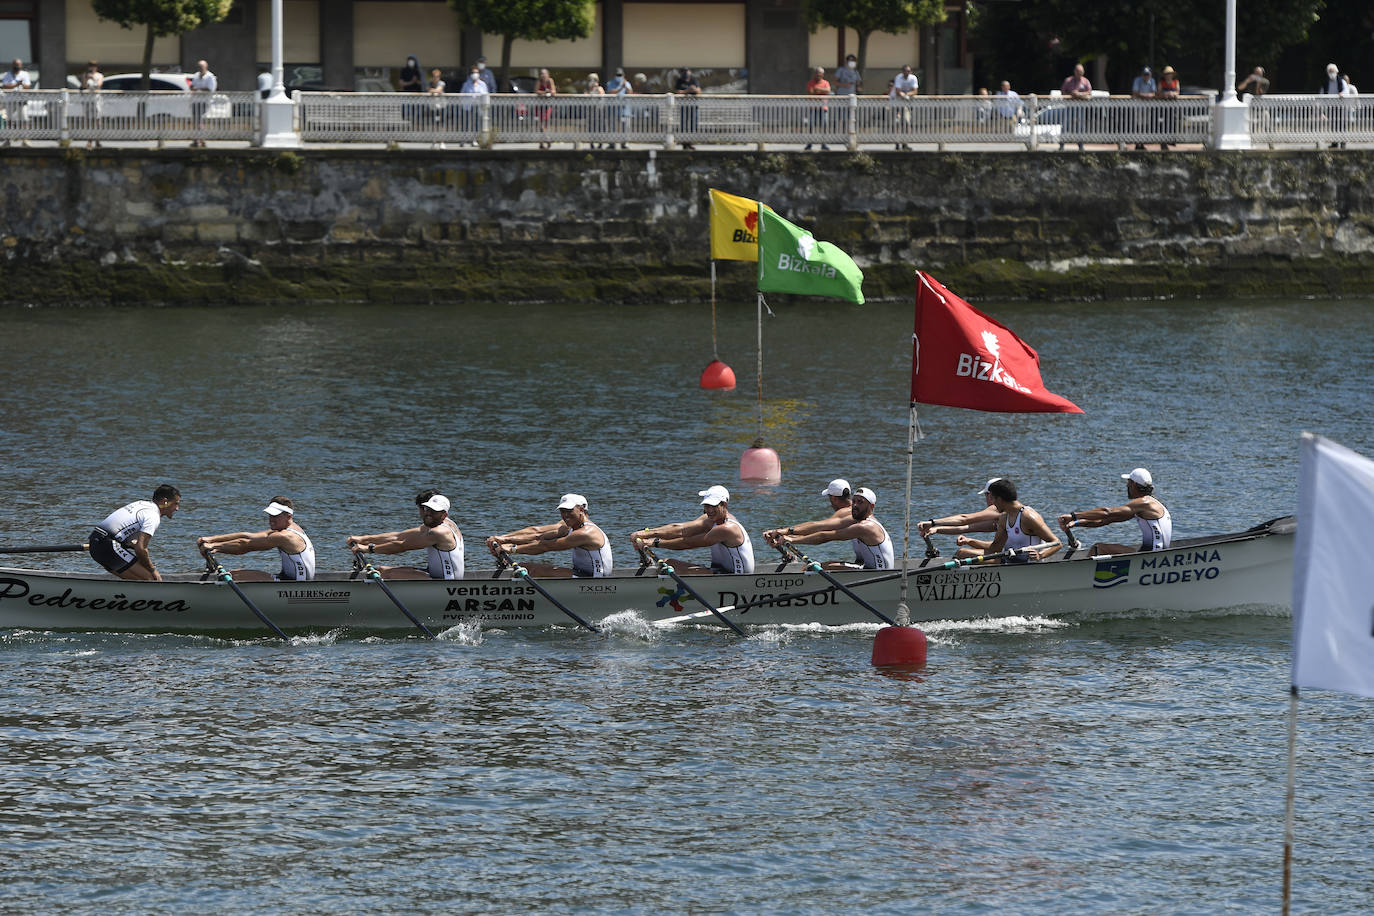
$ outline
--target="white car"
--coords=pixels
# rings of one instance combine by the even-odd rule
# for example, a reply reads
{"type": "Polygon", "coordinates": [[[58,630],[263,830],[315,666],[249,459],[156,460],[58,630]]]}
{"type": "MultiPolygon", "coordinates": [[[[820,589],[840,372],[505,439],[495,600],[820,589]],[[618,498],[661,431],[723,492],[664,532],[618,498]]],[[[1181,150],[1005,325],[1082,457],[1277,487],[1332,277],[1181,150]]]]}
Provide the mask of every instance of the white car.
{"type": "Polygon", "coordinates": [[[100,114],[104,117],[123,117],[152,119],[160,117],[189,118],[193,115],[193,100],[207,105],[204,114],[205,118],[228,118],[231,114],[231,106],[227,97],[213,93],[206,99],[205,94],[191,93],[191,73],[153,73],[149,75],[149,93],[145,95],[141,93],[142,75],[138,73],[122,73],[104,77],[100,99],[100,114]],[[113,92],[129,93],[125,96],[106,95],[113,92]]]}

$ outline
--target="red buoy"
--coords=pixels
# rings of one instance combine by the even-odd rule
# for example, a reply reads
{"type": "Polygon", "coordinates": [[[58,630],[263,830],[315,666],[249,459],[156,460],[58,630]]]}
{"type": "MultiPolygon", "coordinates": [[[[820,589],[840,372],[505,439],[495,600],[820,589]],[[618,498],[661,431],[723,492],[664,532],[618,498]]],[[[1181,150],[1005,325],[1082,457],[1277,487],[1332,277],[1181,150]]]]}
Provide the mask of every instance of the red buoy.
{"type": "Polygon", "coordinates": [[[921,667],[925,665],[927,657],[927,639],[922,630],[914,626],[886,626],[879,630],[875,638],[872,653],[872,665],[877,667],[894,666],[921,667]]]}
{"type": "Polygon", "coordinates": [[[736,378],[732,369],[725,363],[717,359],[708,364],[701,374],[699,383],[701,388],[719,390],[733,390],[736,386],[736,378]]]}
{"type": "Polygon", "coordinates": [[[745,450],[741,458],[740,467],[740,480],[759,482],[772,485],[780,483],[781,479],[780,458],[775,450],[763,446],[762,439],[757,439],[751,448],[745,450]]]}

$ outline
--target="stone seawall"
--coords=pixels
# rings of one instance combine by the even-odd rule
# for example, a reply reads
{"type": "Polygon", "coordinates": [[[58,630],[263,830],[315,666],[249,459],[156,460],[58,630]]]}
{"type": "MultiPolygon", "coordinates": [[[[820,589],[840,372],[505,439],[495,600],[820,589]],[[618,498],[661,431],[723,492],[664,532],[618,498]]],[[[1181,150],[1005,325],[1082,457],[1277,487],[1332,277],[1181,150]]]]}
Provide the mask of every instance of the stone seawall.
{"type": "MultiPolygon", "coordinates": [[[[223,302],[679,301],[709,298],[708,187],[754,196],[851,253],[866,272],[865,293],[871,299],[911,297],[913,268],[926,269],[967,297],[1064,298],[1369,294],[1374,284],[1374,151],[1295,151],[1042,154],[974,153],[869,153],[425,151],[113,150],[12,149],[0,156],[0,301],[10,304],[97,304],[223,302]]],[[[729,261],[720,265],[722,296],[751,297],[753,265],[729,261]]]]}

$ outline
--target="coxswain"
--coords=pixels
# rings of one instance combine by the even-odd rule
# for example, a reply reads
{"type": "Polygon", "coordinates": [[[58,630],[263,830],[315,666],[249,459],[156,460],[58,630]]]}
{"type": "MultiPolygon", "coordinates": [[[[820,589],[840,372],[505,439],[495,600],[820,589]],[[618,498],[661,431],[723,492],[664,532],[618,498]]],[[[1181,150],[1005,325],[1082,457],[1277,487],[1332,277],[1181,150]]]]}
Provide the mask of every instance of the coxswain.
{"type": "Polygon", "coordinates": [[[782,534],[780,542],[786,544],[820,544],[832,541],[849,539],[855,552],[854,564],[836,562],[821,564],[828,569],[844,569],[856,566],[866,569],[891,569],[894,565],[894,553],[892,541],[884,526],[875,518],[876,495],[870,488],[860,488],[852,492],[850,516],[846,525],[832,529],[824,529],[798,535],[782,534]]]}
{"type": "Polygon", "coordinates": [[[566,550],[571,552],[571,569],[544,563],[523,564],[529,573],[537,577],[560,577],[597,578],[607,576],[614,569],[610,541],[601,529],[590,520],[587,499],[582,495],[570,493],[563,496],[558,505],[560,519],[557,523],[527,527],[505,534],[487,538],[485,543],[491,553],[500,559],[502,553],[534,555],[566,550]]]}
{"type": "Polygon", "coordinates": [[[716,485],[700,492],[702,514],[692,521],[647,527],[633,533],[630,540],[637,551],[647,547],[680,550],[710,547],[711,567],[707,568],[675,560],[669,561],[678,572],[696,574],[714,573],[729,574],[749,574],[754,572],[754,558],[751,541],[746,530],[729,511],[730,492],[723,486],[716,485]]]}
{"type": "Polygon", "coordinates": [[[401,566],[380,567],[379,571],[384,578],[456,580],[464,577],[464,542],[459,526],[449,517],[450,501],[436,490],[428,488],[414,497],[422,522],[420,526],[402,531],[368,535],[353,535],[346,539],[348,549],[392,555],[414,550],[426,549],[428,562],[425,569],[401,566]]]}
{"type": "Polygon", "coordinates": [[[762,536],[766,543],[775,547],[780,546],[782,535],[797,536],[804,536],[820,531],[831,531],[848,525],[852,522],[851,509],[851,499],[852,493],[848,480],[838,478],[831,481],[821,493],[828,501],[833,513],[825,518],[780,528],[775,528],[764,531],[762,536]]]}
{"type": "Polygon", "coordinates": [[[1114,543],[1098,543],[1089,555],[1113,555],[1136,552],[1151,552],[1168,548],[1172,540],[1172,519],[1166,507],[1153,496],[1154,487],[1150,472],[1141,466],[1121,476],[1126,482],[1128,501],[1123,505],[1115,507],[1102,507],[1059,515],[1059,524],[1066,532],[1073,527],[1095,528],[1133,519],[1138,523],[1141,533],[1141,544],[1137,546],[1114,543]]]}
{"type": "MultiPolygon", "coordinates": [[[[999,514],[993,539],[987,547],[971,555],[1009,563],[1024,563],[1045,559],[1059,551],[1062,545],[1039,513],[1019,501],[1017,488],[1010,479],[1000,478],[989,483],[988,491],[999,514]],[[1009,558],[999,556],[1010,549],[1019,552],[1009,558]]],[[[957,542],[971,548],[971,539],[960,536],[957,542]]]]}
{"type": "Polygon", "coordinates": [[[137,500],[117,509],[93,529],[89,538],[88,550],[91,557],[108,571],[122,579],[162,581],[162,577],[155,567],[149,553],[148,546],[163,517],[171,518],[180,507],[180,494],[177,488],[169,484],[162,484],[155,489],[152,500],[137,500]]]}
{"type": "Polygon", "coordinates": [[[238,532],[197,538],[197,547],[204,556],[220,553],[236,556],[248,553],[275,549],[279,552],[280,569],[275,575],[258,570],[237,569],[230,572],[235,579],[245,581],[303,581],[313,579],[315,574],[315,550],[308,536],[294,516],[294,505],[291,499],[282,496],[272,498],[263,511],[268,516],[269,528],[260,532],[238,532]]]}

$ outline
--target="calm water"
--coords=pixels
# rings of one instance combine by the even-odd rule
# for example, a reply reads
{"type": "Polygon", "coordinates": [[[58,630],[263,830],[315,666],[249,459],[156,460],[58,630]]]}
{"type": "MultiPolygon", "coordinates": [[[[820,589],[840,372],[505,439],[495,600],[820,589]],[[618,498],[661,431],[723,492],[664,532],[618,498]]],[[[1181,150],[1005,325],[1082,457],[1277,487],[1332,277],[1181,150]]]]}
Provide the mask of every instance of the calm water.
{"type": "MultiPolygon", "coordinates": [[[[571,631],[451,631],[438,643],[329,634],[293,643],[33,632],[0,635],[0,912],[130,913],[655,912],[1248,913],[1277,910],[1280,883],[1290,620],[1284,614],[1020,621],[931,626],[931,664],[919,678],[880,675],[866,664],[874,628],[764,630],[743,642],[709,629],[652,632],[630,614],[612,620],[605,638],[571,631]]],[[[739,486],[738,455],[758,433],[752,304],[722,306],[719,350],[742,384],[731,396],[699,392],[694,381],[711,355],[709,308],[549,307],[16,311],[0,312],[1,543],[78,541],[110,509],[169,479],[191,507],[161,528],[153,548],[164,570],[196,570],[195,535],[261,526],[260,506],[277,493],[293,496],[327,566],[345,566],[344,535],[413,525],[413,492],[433,484],[449,494],[474,554],[482,535],[552,518],[559,493],[581,491],[619,546],[634,526],[694,516],[697,490],[722,481],[750,529],[821,514],[820,488],[835,475],[875,489],[889,527],[899,530],[905,473],[910,306],[781,304],[766,322],[763,434],[784,458],[781,487],[739,486]]],[[[1369,301],[985,306],[1041,350],[1047,382],[1088,414],[1044,417],[922,408],[912,507],[917,517],[975,508],[985,478],[1004,473],[1045,513],[1120,501],[1119,473],[1148,465],[1181,536],[1230,531],[1296,510],[1298,431],[1309,428],[1371,454],[1369,301]]],[[[1374,885],[1368,777],[1374,745],[1367,700],[1310,692],[1301,706],[1295,913],[1366,913],[1374,885]]],[[[30,564],[84,569],[82,556],[49,555],[30,564]]]]}

